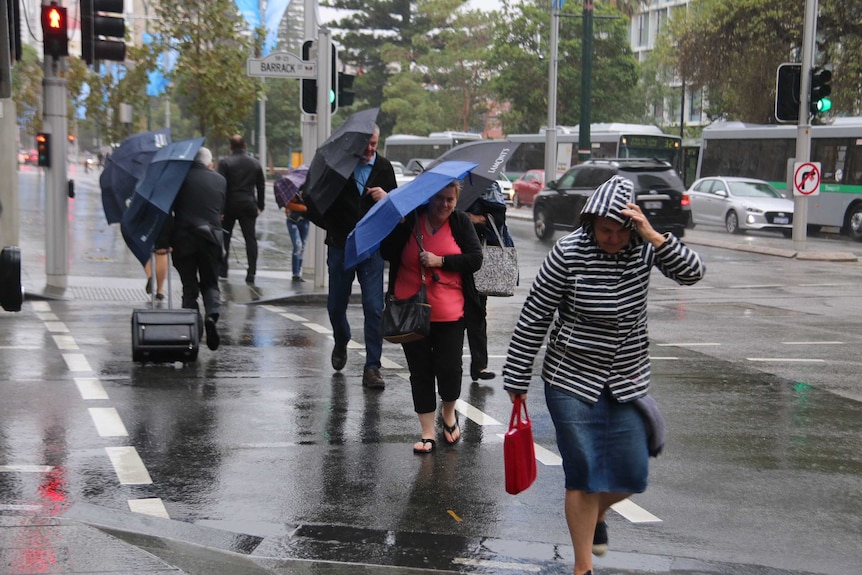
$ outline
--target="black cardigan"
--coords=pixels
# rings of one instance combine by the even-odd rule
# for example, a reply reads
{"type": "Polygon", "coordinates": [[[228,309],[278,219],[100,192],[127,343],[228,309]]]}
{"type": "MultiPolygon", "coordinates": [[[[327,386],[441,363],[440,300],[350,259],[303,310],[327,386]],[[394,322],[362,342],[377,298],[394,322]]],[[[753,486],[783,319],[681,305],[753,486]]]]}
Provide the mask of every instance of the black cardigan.
{"type": "MultiPolygon", "coordinates": [[[[458,255],[445,255],[443,270],[458,272],[462,274],[462,290],[465,300],[465,308],[471,305],[480,305],[479,296],[474,284],[473,273],[481,267],[483,256],[481,245],[472,222],[466,213],[456,210],[449,216],[450,227],[455,241],[461,249],[462,253],[458,255]]],[[[385,260],[389,261],[389,291],[393,291],[399,268],[402,253],[413,231],[417,218],[416,210],[399,224],[381,244],[381,254],[385,260]]],[[[428,273],[433,273],[434,268],[429,268],[428,273]]]]}

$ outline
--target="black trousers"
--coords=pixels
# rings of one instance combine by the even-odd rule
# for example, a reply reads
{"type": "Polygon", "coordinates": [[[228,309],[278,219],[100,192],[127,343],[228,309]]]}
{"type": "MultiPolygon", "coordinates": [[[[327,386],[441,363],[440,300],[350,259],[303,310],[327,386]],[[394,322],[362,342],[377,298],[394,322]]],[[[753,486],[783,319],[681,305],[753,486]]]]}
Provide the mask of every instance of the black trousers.
{"type": "Polygon", "coordinates": [[[196,243],[194,250],[189,250],[189,246],[184,246],[179,255],[172,255],[173,264],[179,275],[183,286],[182,295],[182,308],[199,310],[198,297],[202,295],[206,315],[219,314],[221,302],[218,280],[218,274],[221,258],[221,251],[219,246],[201,239],[196,238],[189,240],[196,243]]]}
{"type": "Polygon", "coordinates": [[[437,408],[437,393],[442,400],[447,402],[459,399],[461,391],[462,369],[461,359],[464,337],[464,319],[453,322],[431,322],[429,337],[414,342],[402,344],[409,369],[412,394],[415,412],[420,414],[434,412],[437,408]],[[435,380],[437,389],[435,394],[435,380]]]}
{"type": "Polygon", "coordinates": [[[478,304],[465,303],[465,317],[467,338],[471,356],[470,374],[473,381],[478,380],[478,374],[488,366],[488,349],[486,312],[487,296],[480,295],[478,304]]]}
{"type": "Polygon", "coordinates": [[[223,222],[225,250],[225,257],[220,269],[221,275],[226,276],[228,268],[228,261],[230,257],[230,245],[232,234],[236,223],[238,220],[246,245],[246,252],[248,264],[248,275],[254,276],[256,273],[256,265],[258,257],[258,246],[255,233],[257,215],[238,214],[226,211],[223,218],[223,222]]]}

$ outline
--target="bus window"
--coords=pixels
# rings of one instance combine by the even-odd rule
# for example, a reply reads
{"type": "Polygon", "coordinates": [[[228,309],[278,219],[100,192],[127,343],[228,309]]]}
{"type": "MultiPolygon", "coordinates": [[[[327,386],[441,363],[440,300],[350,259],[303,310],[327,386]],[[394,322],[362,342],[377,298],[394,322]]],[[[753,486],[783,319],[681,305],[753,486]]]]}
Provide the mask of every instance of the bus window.
{"type": "Polygon", "coordinates": [[[847,168],[845,171],[845,183],[851,185],[862,185],[862,145],[851,146],[848,157],[847,168]]]}
{"type": "Polygon", "coordinates": [[[812,161],[816,161],[821,163],[821,182],[830,183],[840,183],[840,179],[844,172],[844,167],[846,163],[847,147],[847,139],[817,139],[812,141],[812,161]]]}

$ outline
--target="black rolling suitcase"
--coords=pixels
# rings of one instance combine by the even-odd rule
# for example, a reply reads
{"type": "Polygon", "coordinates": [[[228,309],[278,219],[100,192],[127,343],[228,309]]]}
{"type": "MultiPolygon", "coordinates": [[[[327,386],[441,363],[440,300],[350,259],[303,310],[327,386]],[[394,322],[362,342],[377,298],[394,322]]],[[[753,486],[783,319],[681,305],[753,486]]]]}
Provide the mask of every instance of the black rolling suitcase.
{"type": "Polygon", "coordinates": [[[151,264],[152,299],[150,308],[134,310],[131,318],[132,338],[132,357],[134,362],[191,362],[197,359],[202,329],[202,320],[198,311],[190,309],[172,309],[172,298],[170,260],[168,267],[168,309],[157,309],[155,305],[156,285],[156,264],[154,256],[151,264]]]}
{"type": "Polygon", "coordinates": [[[23,300],[23,294],[21,280],[21,259],[20,248],[16,246],[6,246],[0,252],[0,307],[7,311],[16,312],[21,311],[23,300]]]}

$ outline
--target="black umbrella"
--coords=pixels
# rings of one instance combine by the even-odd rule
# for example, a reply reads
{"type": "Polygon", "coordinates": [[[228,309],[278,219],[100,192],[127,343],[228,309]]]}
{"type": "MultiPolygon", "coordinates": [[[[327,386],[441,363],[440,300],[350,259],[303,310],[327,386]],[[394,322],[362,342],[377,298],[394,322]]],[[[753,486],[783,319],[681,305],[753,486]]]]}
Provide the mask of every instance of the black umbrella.
{"type": "Polygon", "coordinates": [[[466,161],[478,163],[477,165],[464,180],[457,207],[458,209],[465,210],[477,199],[482,195],[485,190],[501,177],[504,177],[503,170],[507,161],[520,144],[503,140],[482,140],[465,143],[454,147],[447,151],[425,168],[429,169],[445,161],[466,161]]]}
{"type": "Polygon", "coordinates": [[[310,200],[317,212],[322,214],[326,212],[351,176],[373,134],[379,108],[370,108],[353,114],[318,148],[311,162],[308,176],[306,198],[310,200]]]}

